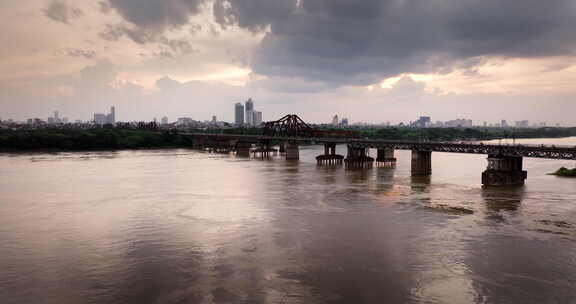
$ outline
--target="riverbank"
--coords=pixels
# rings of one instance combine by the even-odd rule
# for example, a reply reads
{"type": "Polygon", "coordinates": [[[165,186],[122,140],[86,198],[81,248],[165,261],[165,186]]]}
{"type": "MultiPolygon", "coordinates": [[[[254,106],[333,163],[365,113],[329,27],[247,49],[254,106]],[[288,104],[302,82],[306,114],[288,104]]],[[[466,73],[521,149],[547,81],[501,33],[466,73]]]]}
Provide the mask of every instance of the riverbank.
{"type": "Polygon", "coordinates": [[[563,177],[572,177],[572,178],[576,177],[576,168],[570,169],[563,167],[561,167],[561,168],[556,171],[557,172],[549,173],[549,175],[553,175],[563,177]]]}
{"type": "Polygon", "coordinates": [[[176,133],[167,131],[163,132],[144,130],[118,129],[112,128],[95,128],[93,129],[48,129],[8,131],[4,130],[0,132],[0,151],[5,152],[34,151],[59,152],[64,151],[88,151],[111,150],[148,149],[177,148],[188,148],[192,147],[192,140],[188,137],[180,135],[176,133]]]}
{"type": "MultiPolygon", "coordinates": [[[[178,148],[189,148],[193,146],[192,138],[171,130],[150,130],[111,128],[93,128],[89,129],[71,128],[20,129],[16,130],[0,130],[0,152],[39,151],[53,152],[64,151],[83,151],[178,148]]],[[[385,128],[367,127],[350,127],[345,130],[357,133],[359,138],[390,140],[460,141],[482,141],[498,139],[543,138],[560,138],[576,136],[576,128],[505,129],[499,128],[425,128],[421,129],[402,127],[389,127],[385,128]]],[[[238,128],[236,129],[214,130],[207,131],[211,133],[240,134],[258,135],[263,133],[261,128],[238,128]]]]}

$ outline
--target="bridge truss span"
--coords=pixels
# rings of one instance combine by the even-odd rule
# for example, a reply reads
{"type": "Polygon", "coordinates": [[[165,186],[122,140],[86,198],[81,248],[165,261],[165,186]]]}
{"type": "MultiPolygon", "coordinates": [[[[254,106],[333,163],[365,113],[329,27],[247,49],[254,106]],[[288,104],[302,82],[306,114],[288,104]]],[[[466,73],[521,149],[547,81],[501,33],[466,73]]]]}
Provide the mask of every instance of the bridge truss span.
{"type": "Polygon", "coordinates": [[[350,144],[361,147],[374,148],[390,148],[402,150],[409,150],[454,153],[481,154],[516,157],[526,157],[552,159],[576,160],[576,147],[568,147],[564,146],[560,147],[553,146],[501,145],[480,144],[458,143],[434,142],[423,142],[367,141],[355,141],[350,144]]]}

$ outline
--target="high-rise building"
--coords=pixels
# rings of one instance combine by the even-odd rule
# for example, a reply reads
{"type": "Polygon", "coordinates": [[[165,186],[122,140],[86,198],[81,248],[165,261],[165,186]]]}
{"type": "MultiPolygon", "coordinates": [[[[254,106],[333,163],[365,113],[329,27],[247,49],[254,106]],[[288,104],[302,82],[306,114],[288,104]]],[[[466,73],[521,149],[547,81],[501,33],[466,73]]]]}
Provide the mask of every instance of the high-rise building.
{"type": "Polygon", "coordinates": [[[95,113],[94,116],[94,123],[99,125],[103,125],[107,123],[107,115],[100,113],[95,113]]]}
{"type": "Polygon", "coordinates": [[[180,126],[189,126],[193,124],[193,122],[192,118],[186,117],[180,117],[182,118],[178,118],[176,123],[180,126]]]}
{"type": "Polygon", "coordinates": [[[107,115],[107,123],[111,124],[115,124],[116,120],[115,113],[115,108],[113,105],[110,110],[110,114],[107,115]]]}
{"type": "Polygon", "coordinates": [[[258,111],[253,111],[253,125],[258,126],[262,123],[262,112],[258,111]]]}
{"type": "Polygon", "coordinates": [[[332,124],[334,125],[338,125],[339,123],[339,119],[338,115],[334,115],[333,119],[332,120],[332,124]]]}
{"type": "Polygon", "coordinates": [[[254,125],[254,103],[250,97],[245,103],[245,122],[249,125],[254,125]]]}
{"type": "Polygon", "coordinates": [[[517,121],[515,122],[515,126],[521,128],[528,128],[529,126],[530,125],[528,120],[523,120],[521,121],[517,121]]]}
{"type": "Polygon", "coordinates": [[[246,110],[245,114],[245,118],[246,124],[251,125],[255,124],[254,123],[254,111],[252,110],[246,110]]]}
{"type": "Polygon", "coordinates": [[[248,111],[254,111],[254,103],[252,99],[250,98],[246,101],[245,106],[245,110],[248,111]]]}
{"type": "Polygon", "coordinates": [[[115,107],[111,107],[110,112],[109,114],[95,113],[94,116],[94,123],[97,124],[101,125],[108,124],[115,124],[116,120],[115,111],[115,107]]]}
{"type": "Polygon", "coordinates": [[[243,103],[236,103],[235,106],[235,124],[240,125],[244,123],[244,105],[241,104],[243,103]]]}
{"type": "Polygon", "coordinates": [[[212,117],[212,123],[216,123],[217,121],[217,117],[218,116],[214,115],[212,117]]]}
{"type": "Polygon", "coordinates": [[[342,118],[341,123],[339,123],[343,126],[347,126],[349,124],[348,119],[349,118],[342,118]]]}
{"type": "Polygon", "coordinates": [[[167,125],[168,123],[168,117],[165,116],[161,118],[161,124],[163,125],[167,125]]]}

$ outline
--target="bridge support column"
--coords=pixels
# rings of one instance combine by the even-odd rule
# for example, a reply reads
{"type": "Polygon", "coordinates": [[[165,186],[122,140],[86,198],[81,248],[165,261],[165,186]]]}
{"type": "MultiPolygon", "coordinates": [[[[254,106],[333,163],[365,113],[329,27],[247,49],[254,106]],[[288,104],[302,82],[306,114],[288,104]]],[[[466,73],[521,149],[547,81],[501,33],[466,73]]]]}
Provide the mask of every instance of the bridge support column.
{"type": "Polygon", "coordinates": [[[205,145],[205,139],[202,137],[195,137],[193,143],[193,148],[201,150],[203,150],[205,145]]]}
{"type": "Polygon", "coordinates": [[[392,148],[379,148],[378,150],[377,148],[377,153],[376,164],[379,165],[389,165],[394,166],[396,163],[396,159],[394,156],[394,149],[392,148]]]}
{"type": "Polygon", "coordinates": [[[343,162],[344,157],[341,155],[337,155],[336,152],[336,144],[334,143],[325,143],[324,146],[324,154],[316,157],[317,163],[319,165],[341,165],[343,162]]]}
{"type": "Polygon", "coordinates": [[[482,174],[482,184],[486,186],[515,186],[524,185],[524,182],[527,177],[527,171],[522,170],[523,165],[523,161],[522,157],[496,156],[491,155],[487,158],[488,162],[488,167],[482,174]]]}
{"type": "Polygon", "coordinates": [[[431,151],[424,151],[412,150],[411,165],[411,173],[413,176],[420,175],[430,175],[432,171],[431,162],[431,151]]]}
{"type": "Polygon", "coordinates": [[[286,148],[285,150],[286,144],[287,143],[281,142],[279,145],[279,153],[286,153],[286,148]]]}
{"type": "Polygon", "coordinates": [[[250,143],[240,142],[238,142],[236,146],[236,154],[237,156],[246,157],[250,157],[250,153],[251,145],[250,143]]]}
{"type": "Polygon", "coordinates": [[[349,145],[348,148],[348,155],[344,161],[347,168],[371,168],[373,165],[374,159],[368,155],[368,148],[362,147],[356,147],[349,145]]]}
{"type": "Polygon", "coordinates": [[[286,142],[285,145],[286,156],[286,160],[299,160],[299,147],[297,143],[293,142],[286,142]]]}
{"type": "Polygon", "coordinates": [[[256,156],[260,155],[259,156],[263,158],[266,158],[270,156],[270,154],[278,152],[276,151],[278,150],[271,148],[271,146],[270,141],[266,140],[259,142],[257,149],[250,151],[256,156]]]}

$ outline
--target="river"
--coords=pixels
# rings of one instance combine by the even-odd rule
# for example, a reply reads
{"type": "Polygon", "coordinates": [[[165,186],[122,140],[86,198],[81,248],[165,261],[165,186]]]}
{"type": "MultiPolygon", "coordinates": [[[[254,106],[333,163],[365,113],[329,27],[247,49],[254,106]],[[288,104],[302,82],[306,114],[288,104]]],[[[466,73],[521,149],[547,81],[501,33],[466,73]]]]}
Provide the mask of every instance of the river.
{"type": "MultiPolygon", "coordinates": [[[[321,153],[322,146],[301,147],[301,161],[288,162],[279,156],[266,160],[184,150],[167,150],[36,154],[0,154],[0,303],[437,303],[574,303],[576,299],[576,180],[546,175],[562,166],[574,167],[575,161],[525,159],[524,166],[529,175],[524,188],[482,189],[481,172],[486,168],[486,155],[432,153],[433,171],[431,178],[410,178],[410,151],[396,151],[397,167],[363,170],[317,167],[314,157],[321,153]]],[[[519,140],[515,142],[576,145],[576,138],[519,140]]],[[[338,153],[345,154],[345,146],[338,146],[338,153]]]]}

